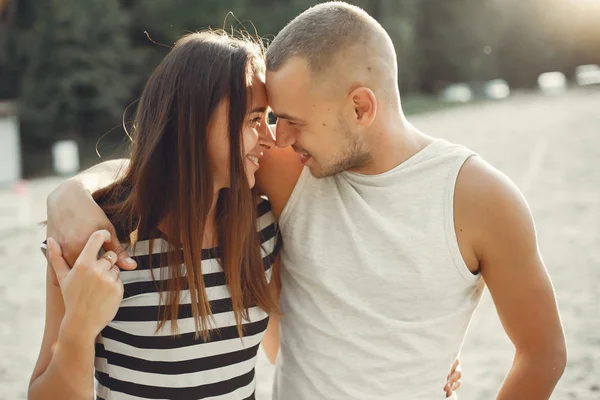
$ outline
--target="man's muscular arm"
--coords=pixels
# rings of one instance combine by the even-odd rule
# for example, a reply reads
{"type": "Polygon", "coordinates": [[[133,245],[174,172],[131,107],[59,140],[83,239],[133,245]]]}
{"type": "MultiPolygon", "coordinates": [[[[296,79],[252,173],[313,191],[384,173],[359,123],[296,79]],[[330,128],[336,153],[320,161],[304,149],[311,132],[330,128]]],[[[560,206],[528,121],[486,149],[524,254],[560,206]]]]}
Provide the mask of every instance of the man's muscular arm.
{"type": "MultiPolygon", "coordinates": [[[[498,394],[498,399],[526,400],[548,399],[564,370],[566,362],[566,344],[552,285],[539,251],[533,219],[525,200],[515,185],[505,176],[477,157],[473,157],[465,163],[458,177],[455,192],[455,226],[459,241],[470,243],[466,250],[472,251],[478,261],[482,275],[490,291],[503,326],[515,348],[513,364],[498,394]]],[[[465,261],[469,258],[468,254],[463,254],[465,261]]]]}
{"type": "Polygon", "coordinates": [[[111,243],[105,246],[105,250],[113,250],[119,254],[118,266],[123,269],[133,269],[137,266],[134,261],[128,257],[126,252],[120,251],[119,242],[114,228],[101,208],[96,204],[91,195],[94,191],[107,186],[122,176],[128,165],[128,160],[112,160],[97,165],[64,182],[55,189],[47,198],[47,228],[48,236],[55,238],[63,248],[63,255],[69,264],[73,265],[91,234],[97,230],[106,229],[111,233],[111,243]]]}

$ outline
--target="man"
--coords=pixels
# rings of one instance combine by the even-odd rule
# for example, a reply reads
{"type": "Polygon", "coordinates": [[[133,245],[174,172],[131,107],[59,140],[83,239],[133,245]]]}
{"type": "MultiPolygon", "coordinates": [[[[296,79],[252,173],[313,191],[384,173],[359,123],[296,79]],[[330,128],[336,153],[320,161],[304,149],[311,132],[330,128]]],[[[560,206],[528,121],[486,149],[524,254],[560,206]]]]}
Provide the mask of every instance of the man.
{"type": "MultiPolygon", "coordinates": [[[[436,399],[444,396],[439,386],[459,351],[473,312],[486,282],[506,331],[516,350],[513,364],[499,392],[498,399],[547,399],[564,370],[566,359],[565,341],[550,281],[538,250],[534,225],[527,205],[514,183],[469,150],[425,135],[410,125],[403,115],[397,83],[398,68],[393,44],[384,29],[362,9],[339,2],[329,2],[310,8],[288,24],[267,49],[267,92],[273,112],[278,118],[276,130],[278,149],[262,159],[258,182],[276,212],[285,244],[282,252],[280,344],[273,397],[282,400],[345,399],[436,399]]],[[[53,195],[48,205],[61,201],[82,188],[65,187],[53,195]]],[[[97,226],[85,226],[85,232],[105,226],[101,216],[97,226]]],[[[89,212],[78,207],[76,213],[89,212]]]]}

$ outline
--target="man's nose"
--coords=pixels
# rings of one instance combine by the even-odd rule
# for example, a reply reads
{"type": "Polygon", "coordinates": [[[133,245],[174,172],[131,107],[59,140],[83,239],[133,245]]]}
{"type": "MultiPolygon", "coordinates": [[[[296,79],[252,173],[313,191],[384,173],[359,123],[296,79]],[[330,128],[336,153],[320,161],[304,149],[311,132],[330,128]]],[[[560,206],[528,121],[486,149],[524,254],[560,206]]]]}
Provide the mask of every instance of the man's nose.
{"type": "Polygon", "coordinates": [[[282,120],[278,120],[276,124],[276,130],[275,134],[277,147],[282,148],[292,145],[295,141],[293,136],[281,121],[282,120]]]}

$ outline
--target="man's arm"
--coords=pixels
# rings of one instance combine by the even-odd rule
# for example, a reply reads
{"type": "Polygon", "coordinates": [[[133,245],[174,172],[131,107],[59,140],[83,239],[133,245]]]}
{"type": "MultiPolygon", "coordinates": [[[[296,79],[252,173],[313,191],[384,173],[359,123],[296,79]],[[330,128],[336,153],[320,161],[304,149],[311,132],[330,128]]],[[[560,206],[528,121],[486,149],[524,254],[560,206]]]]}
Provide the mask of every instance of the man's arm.
{"type": "Polygon", "coordinates": [[[479,268],[492,296],[504,329],[515,347],[515,354],[512,367],[507,376],[498,395],[498,399],[548,399],[564,370],[566,362],[566,345],[552,285],[539,251],[533,219],[525,200],[515,185],[505,176],[477,157],[473,157],[464,164],[457,181],[455,195],[455,226],[459,241],[465,240],[479,261],[479,268]]]}
{"type": "MultiPolygon", "coordinates": [[[[271,205],[276,218],[279,218],[300,176],[303,167],[298,156],[290,146],[285,148],[275,148],[268,152],[261,158],[260,163],[261,167],[256,174],[256,179],[257,185],[261,192],[267,196],[271,205]]],[[[270,129],[275,132],[275,126],[271,126],[270,129]]]]}
{"type": "Polygon", "coordinates": [[[105,250],[114,250],[119,256],[118,266],[123,269],[132,269],[136,267],[135,261],[128,257],[126,252],[119,251],[119,242],[114,228],[102,210],[93,199],[91,195],[94,191],[107,186],[121,177],[128,165],[128,160],[121,159],[103,162],[60,184],[47,198],[47,229],[48,235],[55,238],[62,247],[64,256],[69,264],[73,265],[91,234],[97,230],[106,229],[111,233],[112,240],[110,245],[105,246],[105,250]]]}
{"type": "MultiPolygon", "coordinates": [[[[274,365],[276,361],[277,355],[279,348],[279,314],[271,314],[269,317],[269,321],[265,335],[262,341],[262,346],[270,362],[274,365]]],[[[269,285],[272,294],[278,304],[279,304],[279,300],[281,288],[280,273],[281,264],[280,257],[278,256],[272,267],[271,279],[269,285]]]]}

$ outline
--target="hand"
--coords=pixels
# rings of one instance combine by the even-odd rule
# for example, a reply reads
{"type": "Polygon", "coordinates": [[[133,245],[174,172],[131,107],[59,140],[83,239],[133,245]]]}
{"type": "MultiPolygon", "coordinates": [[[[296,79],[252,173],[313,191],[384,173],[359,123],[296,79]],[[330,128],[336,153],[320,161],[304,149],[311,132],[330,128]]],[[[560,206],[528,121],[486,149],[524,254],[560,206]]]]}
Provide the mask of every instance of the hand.
{"type": "Polygon", "coordinates": [[[461,383],[462,373],[461,365],[459,360],[457,359],[454,363],[450,372],[447,377],[447,382],[443,389],[446,393],[446,397],[451,397],[452,393],[459,389],[461,383]]]}
{"type": "Polygon", "coordinates": [[[67,181],[54,190],[47,199],[48,224],[47,231],[48,236],[53,237],[62,247],[62,255],[69,265],[74,265],[75,261],[84,247],[86,240],[93,232],[103,229],[109,231],[112,239],[103,245],[104,250],[116,252],[118,256],[117,265],[123,270],[134,270],[137,266],[134,260],[130,258],[120,245],[114,226],[110,222],[104,212],[92,198],[89,191],[76,181],[67,181]]]}
{"type": "Polygon", "coordinates": [[[111,236],[107,230],[93,232],[71,270],[63,257],[60,245],[52,238],[48,237],[48,257],[57,277],[65,305],[65,313],[61,330],[66,330],[71,337],[75,336],[83,342],[90,344],[106,325],[115,317],[123,296],[123,285],[119,277],[119,269],[115,265],[116,253],[109,251],[98,259],[98,253],[102,246],[111,240],[111,236]]]}

